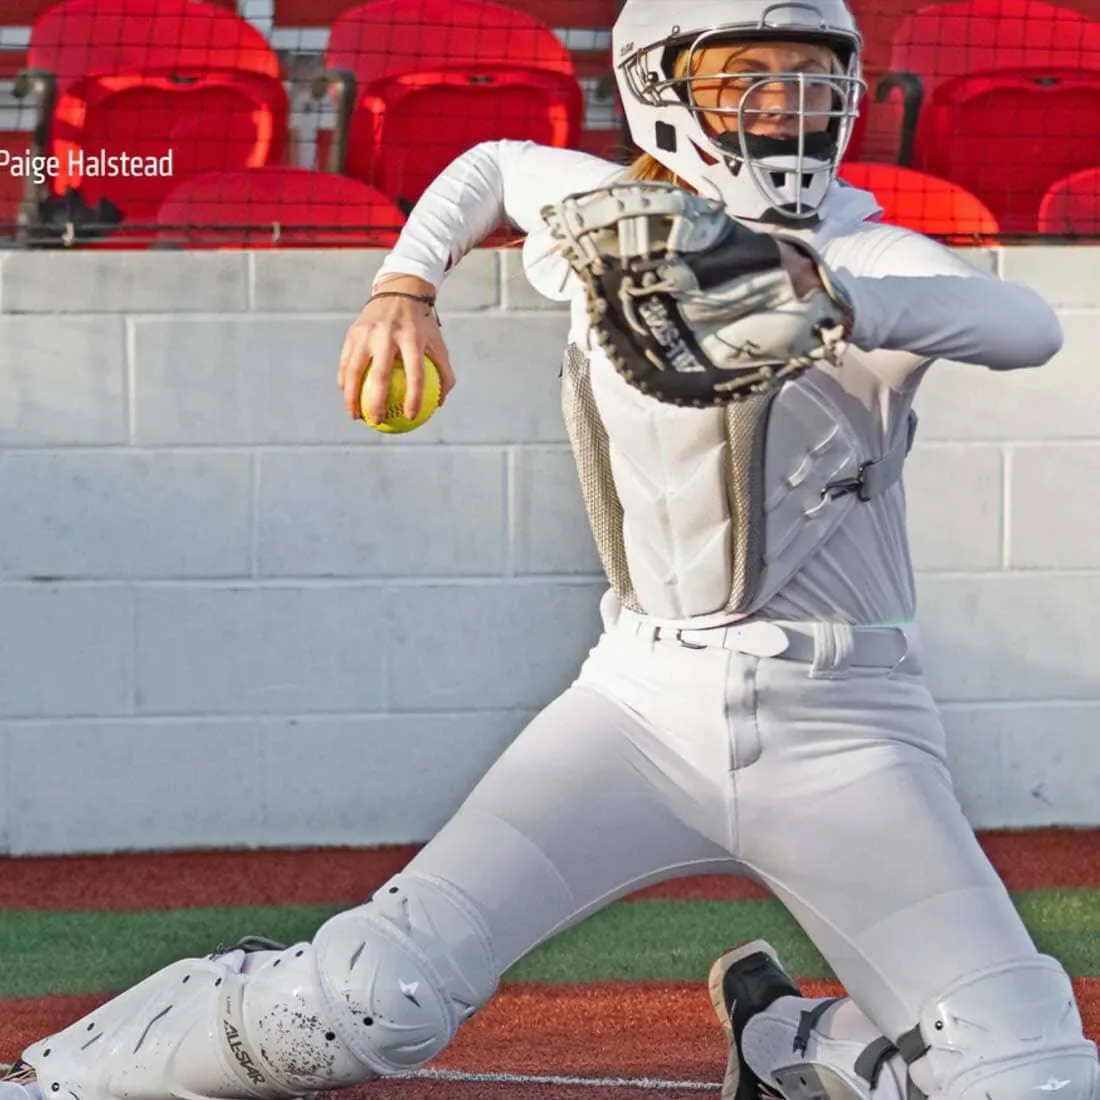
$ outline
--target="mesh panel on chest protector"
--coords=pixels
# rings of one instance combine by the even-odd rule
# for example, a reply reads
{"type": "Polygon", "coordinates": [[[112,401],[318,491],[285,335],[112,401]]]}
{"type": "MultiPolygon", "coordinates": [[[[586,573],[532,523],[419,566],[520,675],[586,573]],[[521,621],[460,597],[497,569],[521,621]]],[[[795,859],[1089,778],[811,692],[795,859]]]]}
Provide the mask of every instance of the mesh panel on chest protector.
{"type": "MultiPolygon", "coordinates": [[[[647,611],[640,603],[633,585],[623,535],[624,510],[612,474],[609,439],[592,389],[589,357],[575,344],[568,345],[563,365],[562,407],[579,474],[581,490],[597,550],[612,589],[623,606],[641,614],[647,611]]],[[[732,570],[731,590],[724,605],[714,610],[737,613],[751,607],[763,572],[764,554],[764,445],[767,416],[778,390],[727,405],[724,411],[726,442],[724,479],[731,526],[732,570]]]]}
{"type": "Polygon", "coordinates": [[[748,397],[741,402],[726,407],[727,461],[726,484],[732,521],[733,581],[729,599],[724,610],[734,612],[746,611],[754,600],[763,571],[764,557],[764,462],[766,421],[777,392],[748,397]]]}
{"type": "Polygon", "coordinates": [[[584,503],[599,557],[612,588],[623,606],[638,613],[644,612],[636,596],[630,574],[623,537],[623,509],[614,485],[607,433],[599,414],[591,384],[589,359],[576,344],[568,344],[564,358],[562,380],[562,409],[576,464],[584,503]]]}

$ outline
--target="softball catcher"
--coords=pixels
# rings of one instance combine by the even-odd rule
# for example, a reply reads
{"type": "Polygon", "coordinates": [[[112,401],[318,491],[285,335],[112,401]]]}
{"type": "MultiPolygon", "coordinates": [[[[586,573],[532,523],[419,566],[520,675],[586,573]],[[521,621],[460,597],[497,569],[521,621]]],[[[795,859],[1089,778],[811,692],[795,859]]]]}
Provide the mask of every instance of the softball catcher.
{"type": "Polygon", "coordinates": [[[731,1044],[723,1097],[750,1100],[764,1087],[788,1100],[1013,1100],[1054,1092],[1063,1100],[1095,1100],[1100,1076],[1063,967],[1037,951],[960,811],[946,766],[943,728],[922,676],[901,472],[914,427],[910,406],[921,377],[937,357],[1001,371],[1043,365],[1062,342],[1056,316],[1032,291],[983,275],[925,237],[879,223],[876,201],[834,179],[863,91],[860,36],[842,0],[627,0],[613,33],[617,79],[640,160],[628,170],[582,154],[510,141],[480,145],[455,162],[423,196],[376,283],[387,295],[370,301],[349,332],[338,377],[353,416],[366,370],[368,403],[384,399],[392,359],[400,352],[415,391],[419,354],[429,351],[449,389],[454,380],[431,305],[445,273],[507,216],[528,234],[523,257],[531,283],[573,311],[562,379],[563,406],[589,517],[610,585],[601,607],[605,629],[572,686],[525,729],[432,842],[368,902],[326,921],[312,941],[287,947],[260,940],[168,967],[58,1034],[32,1045],[0,1091],[0,1100],[68,1094],[80,1100],[289,1097],[389,1075],[427,1063],[492,995],[503,971],[538,944],[634,889],[679,875],[718,871],[752,876],[788,905],[851,995],[840,1002],[803,999],[766,942],[731,949],[713,964],[708,991],[731,1044]]]}

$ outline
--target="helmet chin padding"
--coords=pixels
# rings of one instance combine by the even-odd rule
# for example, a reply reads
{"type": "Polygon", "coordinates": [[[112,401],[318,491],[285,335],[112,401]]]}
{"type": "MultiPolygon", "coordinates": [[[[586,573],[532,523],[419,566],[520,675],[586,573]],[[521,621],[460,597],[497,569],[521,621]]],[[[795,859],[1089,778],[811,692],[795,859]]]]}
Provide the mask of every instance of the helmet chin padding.
{"type": "MultiPolygon", "coordinates": [[[[836,136],[827,130],[807,133],[801,140],[797,137],[781,138],[736,131],[728,131],[717,137],[714,143],[728,156],[727,167],[735,177],[744,169],[762,175],[764,186],[774,189],[777,194],[790,193],[807,196],[809,201],[802,204],[814,206],[810,222],[816,217],[817,195],[827,189],[835,174],[835,165],[838,161],[836,136]],[[793,179],[794,174],[801,172],[801,180],[793,179]]],[[[807,216],[793,200],[788,204],[777,201],[773,207],[774,218],[782,222],[807,220],[807,216]]]]}
{"type": "Polygon", "coordinates": [[[836,135],[826,130],[806,134],[801,143],[798,137],[780,138],[736,131],[728,131],[716,137],[713,142],[728,156],[740,159],[746,153],[754,160],[765,164],[770,161],[782,162],[783,158],[796,157],[801,150],[803,155],[818,161],[832,161],[837,155],[836,135]]]}

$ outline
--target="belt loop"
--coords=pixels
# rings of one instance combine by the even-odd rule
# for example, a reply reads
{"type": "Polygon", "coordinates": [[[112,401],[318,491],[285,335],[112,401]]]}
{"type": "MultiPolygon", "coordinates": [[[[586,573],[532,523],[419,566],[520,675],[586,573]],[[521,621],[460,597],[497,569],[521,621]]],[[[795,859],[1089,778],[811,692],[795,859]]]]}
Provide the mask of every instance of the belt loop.
{"type": "Polygon", "coordinates": [[[845,679],[849,677],[849,671],[854,649],[854,632],[850,625],[841,623],[815,622],[813,625],[814,655],[809,675],[813,679],[845,679]]]}
{"type": "Polygon", "coordinates": [[[891,672],[907,673],[920,671],[920,663],[917,653],[917,640],[909,627],[898,626],[894,628],[900,635],[904,642],[904,651],[902,657],[891,667],[891,672]]]}

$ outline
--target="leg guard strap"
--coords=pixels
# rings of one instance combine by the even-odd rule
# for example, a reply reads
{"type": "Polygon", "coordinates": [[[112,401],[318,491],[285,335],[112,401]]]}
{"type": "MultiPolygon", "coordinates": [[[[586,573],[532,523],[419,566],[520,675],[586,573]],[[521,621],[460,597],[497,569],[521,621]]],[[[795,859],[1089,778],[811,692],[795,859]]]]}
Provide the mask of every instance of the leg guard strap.
{"type": "Polygon", "coordinates": [[[854,1068],[855,1073],[869,1084],[872,1090],[876,1087],[883,1069],[889,1059],[898,1054],[898,1047],[892,1042],[883,1036],[868,1044],[859,1055],[855,1061],[854,1068]]]}
{"type": "MultiPolygon", "coordinates": [[[[877,1085],[883,1069],[890,1059],[899,1055],[908,1066],[928,1052],[928,1046],[923,1040],[918,1026],[900,1036],[896,1043],[884,1037],[874,1040],[861,1052],[854,1065],[856,1075],[867,1082],[873,1092],[877,1085]]],[[[927,1100],[926,1094],[920,1090],[911,1077],[907,1075],[905,1100],[927,1100]]]]}

